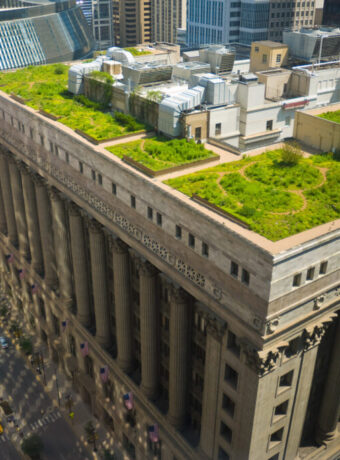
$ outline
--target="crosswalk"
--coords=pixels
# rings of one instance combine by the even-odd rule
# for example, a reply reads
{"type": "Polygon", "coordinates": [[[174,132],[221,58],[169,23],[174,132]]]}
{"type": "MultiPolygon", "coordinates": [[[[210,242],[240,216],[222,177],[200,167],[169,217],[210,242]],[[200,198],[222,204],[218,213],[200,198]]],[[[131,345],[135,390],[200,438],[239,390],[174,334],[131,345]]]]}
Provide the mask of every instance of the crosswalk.
{"type": "Polygon", "coordinates": [[[45,415],[39,419],[29,425],[30,432],[33,432],[39,430],[45,430],[43,429],[47,427],[47,425],[56,421],[60,418],[61,418],[61,414],[59,410],[57,409],[45,415]]]}
{"type": "Polygon", "coordinates": [[[0,443],[3,443],[9,441],[9,438],[7,434],[6,433],[2,433],[0,436],[0,443]]]}

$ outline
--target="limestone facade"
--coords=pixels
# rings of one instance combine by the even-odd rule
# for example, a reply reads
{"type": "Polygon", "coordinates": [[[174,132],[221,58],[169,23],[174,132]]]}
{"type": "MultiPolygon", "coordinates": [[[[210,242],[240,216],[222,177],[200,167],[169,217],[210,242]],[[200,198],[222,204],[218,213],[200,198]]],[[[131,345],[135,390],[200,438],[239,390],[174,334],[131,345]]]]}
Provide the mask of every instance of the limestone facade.
{"type": "Polygon", "coordinates": [[[306,233],[295,240],[273,243],[209,212],[158,181],[147,178],[118,159],[92,146],[71,131],[0,94],[0,262],[2,287],[12,299],[13,308],[20,308],[27,324],[63,369],[94,413],[114,430],[117,442],[131,458],[178,460],[195,459],[210,460],[224,459],[279,460],[295,458],[308,439],[327,444],[318,458],[326,459],[330,448],[339,440],[339,369],[338,365],[340,292],[340,230],[337,222],[329,224],[317,233],[306,233]],[[151,443],[148,436],[148,426],[159,424],[159,443],[151,443]],[[131,391],[134,402],[133,409],[126,409],[123,396],[131,391]],[[108,381],[102,382],[101,371],[107,365],[109,370],[108,381]],[[181,238],[175,232],[175,225],[181,227],[181,238]],[[152,220],[146,208],[153,208],[152,220]],[[87,342],[88,355],[82,355],[87,342]]]}

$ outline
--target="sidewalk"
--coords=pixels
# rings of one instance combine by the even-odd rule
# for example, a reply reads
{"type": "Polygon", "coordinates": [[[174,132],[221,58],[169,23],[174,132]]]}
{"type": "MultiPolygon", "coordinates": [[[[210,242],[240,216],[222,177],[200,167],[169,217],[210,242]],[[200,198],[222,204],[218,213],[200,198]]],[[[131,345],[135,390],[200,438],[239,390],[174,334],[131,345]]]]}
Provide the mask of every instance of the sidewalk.
{"type": "MultiPolygon", "coordinates": [[[[36,371],[36,364],[31,364],[29,356],[23,356],[26,363],[26,367],[31,369],[33,373],[36,373],[36,379],[39,381],[50,398],[54,407],[49,408],[46,412],[41,414],[41,423],[45,419],[60,411],[61,415],[67,422],[70,428],[74,433],[87,452],[88,456],[81,460],[100,460],[105,459],[104,449],[114,455],[114,460],[128,460],[128,457],[124,456],[115,443],[114,434],[110,431],[97,419],[91,414],[90,409],[82,400],[79,394],[73,389],[71,381],[67,379],[64,373],[58,370],[56,366],[49,357],[46,344],[41,347],[43,357],[45,374],[42,371],[39,375],[36,371]],[[96,441],[96,452],[93,452],[93,445],[89,445],[86,438],[84,427],[88,421],[92,421],[98,437],[96,441]],[[74,402],[68,408],[65,404],[68,398],[74,402]],[[70,412],[75,413],[71,419],[70,412]],[[58,396],[58,388],[59,390],[59,399],[58,396]]],[[[10,313],[5,320],[0,317],[0,323],[15,348],[20,351],[19,341],[9,330],[9,326],[14,319],[18,321],[18,318],[10,318],[10,313]]],[[[14,426],[10,431],[12,441],[21,442],[20,434],[15,432],[14,426]]],[[[22,433],[26,436],[30,433],[25,429],[22,429],[22,433]]],[[[23,334],[31,335],[26,330],[23,334]]]]}

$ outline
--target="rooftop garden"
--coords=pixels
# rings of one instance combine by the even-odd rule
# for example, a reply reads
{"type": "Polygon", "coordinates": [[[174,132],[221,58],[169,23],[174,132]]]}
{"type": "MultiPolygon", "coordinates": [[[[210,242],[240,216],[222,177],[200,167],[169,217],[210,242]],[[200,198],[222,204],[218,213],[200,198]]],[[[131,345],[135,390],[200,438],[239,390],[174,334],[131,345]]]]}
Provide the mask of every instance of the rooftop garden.
{"type": "Polygon", "coordinates": [[[292,161],[284,148],[253,157],[247,157],[239,161],[223,164],[191,174],[167,180],[165,183],[191,197],[195,194],[245,222],[254,231],[273,241],[276,241],[333,220],[340,218],[340,196],[339,192],[340,174],[340,162],[335,159],[332,154],[316,155],[309,158],[299,157],[292,161]]]}
{"type": "Polygon", "coordinates": [[[340,123],[340,110],[336,111],[332,111],[326,112],[322,114],[319,115],[319,117],[338,123],[340,123]]]}
{"type": "MultiPolygon", "coordinates": [[[[144,124],[138,122],[131,117],[127,120],[121,118],[117,112],[112,116],[106,109],[105,105],[91,101],[83,95],[76,96],[68,92],[67,86],[69,66],[61,64],[42,66],[32,66],[13,72],[0,73],[0,89],[9,94],[14,94],[21,97],[27,105],[37,110],[41,110],[57,117],[58,121],[71,128],[80,130],[99,141],[114,138],[126,134],[140,131],[145,128],[144,124]]],[[[94,78],[103,78],[102,73],[98,71],[94,78]]]]}
{"type": "Polygon", "coordinates": [[[138,50],[137,48],[133,47],[128,47],[123,49],[130,52],[133,56],[150,55],[151,53],[151,51],[145,50],[138,50]]]}
{"type": "Polygon", "coordinates": [[[170,140],[162,137],[154,137],[152,138],[142,139],[124,144],[120,144],[115,146],[107,147],[107,150],[120,158],[126,156],[146,167],[154,171],[159,171],[195,162],[201,160],[218,157],[212,151],[205,149],[202,144],[198,145],[193,141],[188,141],[185,139],[174,139],[170,140]]]}

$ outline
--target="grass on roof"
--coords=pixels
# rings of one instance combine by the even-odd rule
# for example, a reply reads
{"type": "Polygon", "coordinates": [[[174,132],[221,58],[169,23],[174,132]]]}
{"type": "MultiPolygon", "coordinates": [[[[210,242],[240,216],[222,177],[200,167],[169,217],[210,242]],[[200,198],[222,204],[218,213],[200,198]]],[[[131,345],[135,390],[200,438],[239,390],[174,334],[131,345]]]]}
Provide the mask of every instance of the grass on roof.
{"type": "Polygon", "coordinates": [[[192,162],[216,156],[212,151],[205,149],[202,144],[197,144],[193,141],[188,141],[185,139],[174,139],[170,140],[162,137],[152,137],[154,138],[142,139],[124,144],[120,144],[115,146],[107,147],[107,150],[121,158],[125,155],[154,171],[157,171],[177,166],[192,163],[192,162]]]}
{"type": "Polygon", "coordinates": [[[133,56],[150,55],[151,53],[150,51],[144,50],[138,50],[137,48],[133,47],[128,47],[123,49],[130,52],[133,56]]]}
{"type": "Polygon", "coordinates": [[[108,139],[120,136],[128,133],[137,132],[146,128],[143,124],[137,122],[128,124],[111,116],[111,114],[105,112],[105,108],[100,104],[89,100],[84,95],[76,96],[68,92],[67,88],[68,72],[69,67],[62,64],[54,64],[43,66],[32,66],[12,72],[0,73],[0,89],[8,94],[12,93],[21,97],[26,100],[26,104],[35,109],[41,109],[53,115],[61,117],[59,121],[65,125],[73,129],[78,129],[98,140],[108,139]]]}
{"type": "Polygon", "coordinates": [[[333,220],[340,218],[340,195],[339,191],[340,177],[340,162],[335,160],[332,154],[316,155],[309,158],[302,158],[298,164],[289,166],[281,161],[282,150],[278,149],[258,156],[246,158],[239,161],[223,164],[191,174],[167,180],[165,183],[189,196],[196,194],[246,222],[252,230],[271,240],[276,241],[333,220]]]}
{"type": "Polygon", "coordinates": [[[338,123],[340,123],[340,110],[336,111],[330,111],[319,115],[319,117],[338,123]]]}

